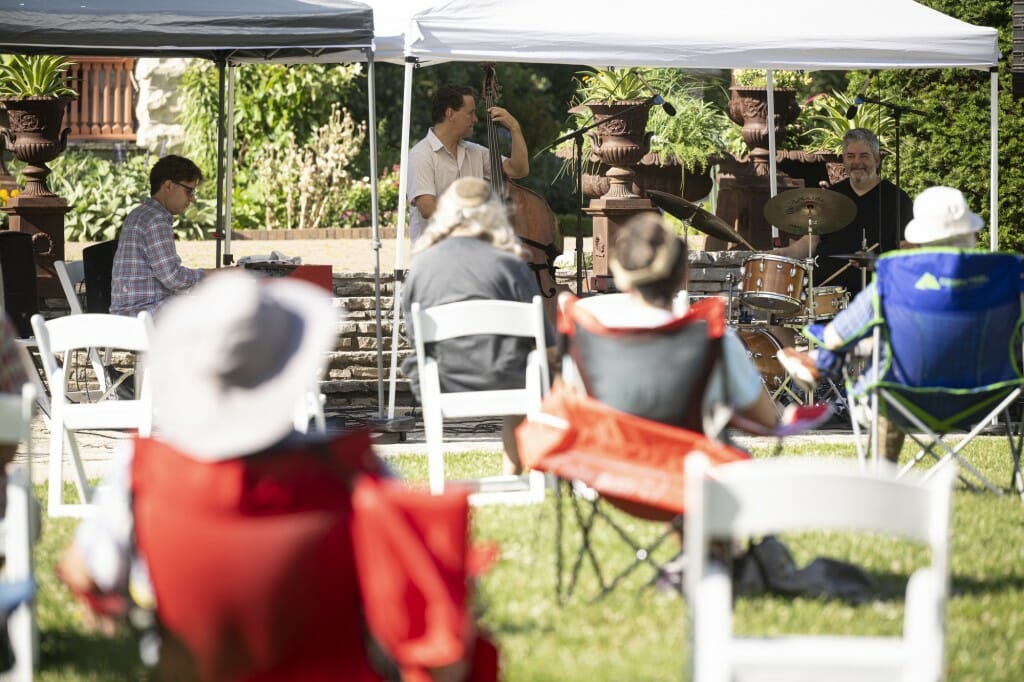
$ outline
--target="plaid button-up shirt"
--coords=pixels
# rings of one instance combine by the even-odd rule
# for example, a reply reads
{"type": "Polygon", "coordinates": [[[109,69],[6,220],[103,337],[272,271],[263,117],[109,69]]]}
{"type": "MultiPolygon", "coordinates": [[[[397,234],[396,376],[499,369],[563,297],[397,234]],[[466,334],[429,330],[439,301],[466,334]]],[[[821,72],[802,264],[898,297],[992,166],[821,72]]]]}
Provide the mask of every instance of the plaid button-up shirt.
{"type": "Polygon", "coordinates": [[[183,267],[173,244],[173,216],[161,203],[150,197],[132,211],[126,219],[121,230],[112,271],[111,314],[134,315],[144,310],[155,313],[171,295],[187,291],[201,280],[202,270],[183,267]]]}

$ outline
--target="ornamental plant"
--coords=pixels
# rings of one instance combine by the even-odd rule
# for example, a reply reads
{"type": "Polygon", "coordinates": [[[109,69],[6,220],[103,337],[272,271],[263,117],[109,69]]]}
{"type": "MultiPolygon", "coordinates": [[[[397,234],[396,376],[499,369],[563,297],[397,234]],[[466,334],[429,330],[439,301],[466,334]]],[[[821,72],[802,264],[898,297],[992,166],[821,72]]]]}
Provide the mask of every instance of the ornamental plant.
{"type": "Polygon", "coordinates": [[[67,71],[74,63],[64,57],[55,55],[3,55],[0,59],[0,99],[22,99],[41,97],[57,99],[77,97],[78,93],[67,84],[67,71]]]}
{"type": "MultiPolygon", "coordinates": [[[[777,89],[797,88],[811,85],[811,77],[805,71],[779,70],[773,70],[773,86],[777,89]]],[[[732,81],[733,85],[742,87],[761,88],[767,87],[766,69],[733,69],[732,74],[732,81]]]]}

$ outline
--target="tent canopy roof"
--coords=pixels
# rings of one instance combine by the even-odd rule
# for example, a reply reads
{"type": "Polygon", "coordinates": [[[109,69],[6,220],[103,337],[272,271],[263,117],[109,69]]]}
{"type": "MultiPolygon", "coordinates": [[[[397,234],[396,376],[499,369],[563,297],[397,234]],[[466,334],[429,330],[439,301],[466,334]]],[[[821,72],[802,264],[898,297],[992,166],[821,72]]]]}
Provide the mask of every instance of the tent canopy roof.
{"type": "Polygon", "coordinates": [[[996,65],[999,58],[996,28],[973,26],[909,0],[864,0],[839,10],[817,0],[776,0],[764,3],[747,0],[678,0],[672,4],[659,0],[634,0],[618,9],[602,11],[593,3],[541,0],[454,0],[416,14],[407,32],[406,53],[422,60],[491,61],[579,64],[599,66],[670,66],[692,68],[860,69],[871,68],[959,67],[986,68],[996,65]]]}
{"type": "Polygon", "coordinates": [[[149,0],[34,0],[27,2],[0,0],[4,10],[0,28],[0,52],[27,52],[78,55],[115,55],[200,57],[233,61],[286,61],[323,60],[328,55],[367,48],[373,43],[373,13],[367,5],[347,0],[149,0]]]}

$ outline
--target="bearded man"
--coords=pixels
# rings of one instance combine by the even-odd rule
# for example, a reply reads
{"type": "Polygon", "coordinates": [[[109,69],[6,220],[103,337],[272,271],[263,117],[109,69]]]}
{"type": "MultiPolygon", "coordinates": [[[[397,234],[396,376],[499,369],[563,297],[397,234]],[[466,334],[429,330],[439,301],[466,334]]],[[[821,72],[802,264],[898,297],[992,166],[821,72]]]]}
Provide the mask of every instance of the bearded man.
{"type": "MultiPolygon", "coordinates": [[[[913,204],[907,193],[892,183],[879,177],[881,158],[878,138],[869,129],[858,128],[849,130],[843,137],[843,163],[849,177],[829,188],[850,198],[856,204],[856,217],[849,225],[832,233],[810,237],[806,235],[773,253],[801,260],[809,255],[808,240],[811,239],[810,252],[817,256],[814,273],[814,282],[817,287],[846,265],[846,261],[829,257],[868,249],[877,254],[900,248],[904,245],[904,229],[913,216],[913,204]]],[[[843,286],[853,295],[861,291],[864,285],[862,273],[859,267],[849,267],[830,282],[830,286],[843,286]]]]}

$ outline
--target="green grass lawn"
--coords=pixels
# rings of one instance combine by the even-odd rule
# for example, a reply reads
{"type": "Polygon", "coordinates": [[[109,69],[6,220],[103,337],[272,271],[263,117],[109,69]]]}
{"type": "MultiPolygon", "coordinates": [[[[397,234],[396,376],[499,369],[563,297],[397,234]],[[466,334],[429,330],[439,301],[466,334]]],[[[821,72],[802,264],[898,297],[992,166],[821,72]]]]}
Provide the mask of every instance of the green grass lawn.
{"type": "MultiPolygon", "coordinates": [[[[562,606],[555,596],[555,501],[551,495],[543,506],[491,507],[475,511],[474,526],[476,538],[501,544],[501,560],[480,582],[478,600],[482,621],[500,643],[506,680],[682,680],[688,655],[685,604],[678,594],[646,587],[654,572],[644,565],[603,599],[593,602],[597,582],[592,570],[584,565],[575,594],[562,606]]],[[[954,503],[954,531],[952,549],[952,593],[947,612],[947,664],[949,680],[1019,680],[1024,666],[1024,507],[1016,496],[977,494],[958,488],[954,503]]],[[[849,560],[867,569],[879,587],[879,599],[858,607],[800,599],[752,598],[737,601],[735,623],[743,633],[820,632],[893,635],[902,631],[902,591],[909,573],[927,561],[927,552],[917,545],[839,534],[809,534],[785,538],[800,565],[818,555],[849,560]]],[[[131,636],[124,632],[112,641],[86,632],[72,600],[52,575],[58,551],[69,539],[75,522],[49,519],[37,549],[42,660],[38,680],[136,680],[145,677],[131,636]]],[[[989,437],[968,448],[969,457],[999,484],[1007,484],[1010,468],[1005,439],[989,437]]],[[[606,526],[597,528],[595,548],[607,573],[628,563],[631,555],[606,526]]],[[[472,476],[498,469],[498,453],[451,455],[448,464],[454,476],[472,476]]],[[[401,475],[418,480],[426,479],[425,457],[409,455],[388,460],[401,475]]],[[[619,514],[615,517],[637,535],[652,540],[662,527],[619,514]]],[[[795,454],[837,454],[852,457],[853,447],[807,445],[786,450],[795,454]]],[[[669,542],[656,554],[668,559],[677,548],[669,542]]],[[[573,530],[568,501],[562,510],[570,534],[573,530]]]]}

